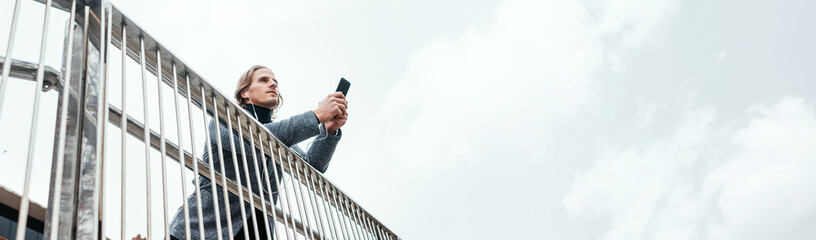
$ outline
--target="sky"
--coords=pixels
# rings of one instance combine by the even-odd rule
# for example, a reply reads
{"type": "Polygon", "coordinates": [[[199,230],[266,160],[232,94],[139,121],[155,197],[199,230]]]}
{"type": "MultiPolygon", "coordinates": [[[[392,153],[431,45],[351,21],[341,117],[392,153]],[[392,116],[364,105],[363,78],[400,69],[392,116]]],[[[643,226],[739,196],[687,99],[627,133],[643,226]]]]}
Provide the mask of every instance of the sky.
{"type": "MultiPolygon", "coordinates": [[[[762,1],[704,0],[612,0],[347,1],[111,1],[116,6],[223,93],[232,93],[239,75],[255,64],[267,65],[275,72],[284,101],[279,119],[317,108],[317,102],[331,92],[340,76],[350,80],[348,123],[325,176],[403,239],[811,239],[816,233],[816,105],[816,33],[811,25],[816,2],[803,0],[762,1]]],[[[11,81],[6,95],[0,122],[2,156],[2,186],[21,190],[28,128],[31,104],[9,107],[8,99],[33,100],[33,83],[27,81],[11,81]],[[12,117],[7,111],[24,113],[12,117]]],[[[41,115],[35,169],[50,169],[54,108],[41,110],[41,115]]],[[[36,63],[40,32],[21,31],[13,55],[36,63]]],[[[5,53],[12,1],[3,0],[0,9],[0,50],[5,53]]],[[[49,35],[49,49],[61,49],[65,13],[50,22],[56,33],[49,35]]],[[[33,181],[32,199],[47,199],[47,177],[33,181]]],[[[23,12],[33,16],[28,24],[42,24],[42,5],[29,3],[23,12]]],[[[47,54],[46,65],[61,67],[60,54],[47,54]]],[[[55,93],[43,94],[45,103],[56,103],[55,93]]],[[[114,127],[109,134],[119,136],[114,127]]]]}

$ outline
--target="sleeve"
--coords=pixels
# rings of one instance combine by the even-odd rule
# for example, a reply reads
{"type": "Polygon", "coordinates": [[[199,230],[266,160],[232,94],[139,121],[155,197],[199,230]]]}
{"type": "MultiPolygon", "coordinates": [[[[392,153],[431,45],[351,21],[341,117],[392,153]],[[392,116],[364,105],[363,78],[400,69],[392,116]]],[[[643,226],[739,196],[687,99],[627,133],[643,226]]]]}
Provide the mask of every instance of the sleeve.
{"type": "MultiPolygon", "coordinates": [[[[307,153],[296,145],[290,147],[293,151],[307,162],[313,167],[322,173],[326,172],[330,161],[338,143],[342,135],[342,130],[338,135],[330,134],[325,135],[321,134],[310,146],[307,153]]],[[[325,133],[325,131],[321,131],[321,133],[325,133]]]]}
{"type": "MultiPolygon", "coordinates": [[[[288,147],[318,134],[320,132],[317,126],[319,123],[316,117],[312,111],[307,111],[293,116],[288,119],[265,124],[263,125],[269,130],[284,144],[288,147]]],[[[226,122],[219,123],[220,131],[220,136],[222,143],[222,150],[231,151],[229,132],[226,122]]],[[[241,136],[238,136],[236,129],[233,128],[233,139],[237,154],[241,154],[240,147],[240,142],[241,136]]],[[[210,129],[211,136],[214,145],[216,143],[214,137],[217,136],[215,128],[214,121],[211,120],[210,129]]],[[[251,152],[248,140],[245,140],[245,150],[247,153],[251,152]]]]}
{"type": "Polygon", "coordinates": [[[265,124],[264,126],[268,128],[282,143],[288,147],[305,140],[316,135],[320,132],[319,123],[313,111],[307,111],[305,112],[291,117],[291,118],[265,124]]]}
{"type": "MultiPolygon", "coordinates": [[[[335,135],[327,133],[320,124],[313,111],[308,111],[293,116],[287,119],[265,124],[263,125],[272,132],[275,137],[318,170],[324,172],[327,170],[328,164],[341,137],[341,134],[335,135]],[[312,144],[307,153],[295,145],[296,144],[318,134],[320,134],[312,144]]],[[[227,127],[223,121],[220,125],[222,145],[223,150],[229,152],[231,149],[227,127]]],[[[241,155],[240,146],[240,141],[241,137],[234,132],[233,140],[237,151],[236,155],[241,155]]],[[[210,129],[211,137],[215,145],[216,137],[215,125],[211,120],[210,129]]],[[[248,154],[252,151],[249,143],[245,139],[245,150],[248,154]]]]}

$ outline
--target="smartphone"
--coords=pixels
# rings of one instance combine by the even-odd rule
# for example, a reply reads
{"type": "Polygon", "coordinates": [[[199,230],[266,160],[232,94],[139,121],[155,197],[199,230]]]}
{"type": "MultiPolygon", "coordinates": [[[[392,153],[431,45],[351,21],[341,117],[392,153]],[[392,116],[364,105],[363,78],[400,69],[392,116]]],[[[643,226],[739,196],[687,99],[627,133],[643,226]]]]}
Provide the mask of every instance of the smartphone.
{"type": "Polygon", "coordinates": [[[347,96],[350,85],[350,82],[344,78],[341,78],[336,90],[342,92],[344,96],[347,96]]]}

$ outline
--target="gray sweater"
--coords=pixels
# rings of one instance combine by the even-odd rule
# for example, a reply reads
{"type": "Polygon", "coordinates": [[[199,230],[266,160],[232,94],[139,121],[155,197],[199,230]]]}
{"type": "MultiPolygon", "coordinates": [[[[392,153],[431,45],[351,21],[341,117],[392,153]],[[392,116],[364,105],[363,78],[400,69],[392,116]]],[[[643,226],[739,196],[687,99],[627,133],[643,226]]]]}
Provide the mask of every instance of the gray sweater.
{"type": "MultiPolygon", "coordinates": [[[[264,124],[279,140],[320,172],[325,172],[341,135],[327,134],[318,121],[315,115],[311,110],[294,116],[289,119],[264,124]],[[320,135],[312,144],[307,154],[295,144],[319,134],[320,135]]],[[[222,235],[223,239],[233,239],[229,235],[222,187],[217,186],[217,192],[214,196],[211,190],[211,181],[207,178],[199,176],[203,219],[198,219],[197,212],[197,202],[195,192],[186,198],[189,208],[190,239],[199,239],[199,221],[204,221],[205,239],[217,239],[213,199],[218,199],[222,235]]],[[[263,190],[265,198],[270,190],[273,194],[273,203],[277,201],[278,194],[275,184],[273,171],[277,171],[278,175],[282,175],[280,167],[273,163],[267,154],[265,155],[266,163],[261,162],[261,152],[255,148],[256,158],[259,167],[267,167],[271,189],[267,189],[262,175],[260,184],[256,180],[257,172],[252,162],[253,158],[249,141],[244,139],[247,166],[253,193],[258,194],[259,184],[263,190]],[[273,164],[277,169],[273,170],[273,164]]],[[[234,181],[236,176],[231,150],[228,129],[225,123],[219,124],[221,136],[222,149],[218,151],[216,136],[215,122],[211,120],[208,127],[211,142],[210,147],[214,155],[219,152],[223,155],[224,165],[227,171],[222,171],[220,167],[220,158],[217,154],[213,159],[213,168],[218,172],[234,181]]],[[[245,222],[241,217],[241,211],[238,196],[229,192],[229,211],[231,218],[233,234],[244,234],[239,232],[245,222]]],[[[170,225],[170,235],[180,239],[185,239],[183,206],[178,209],[170,225]]],[[[232,132],[235,146],[240,179],[243,186],[247,186],[239,140],[238,132],[232,132]]],[[[245,216],[249,219],[253,210],[248,202],[244,202],[245,216]]],[[[203,162],[209,162],[209,157],[205,148],[203,162]]],[[[268,217],[271,225],[275,218],[268,217]]],[[[244,200],[249,200],[245,195],[244,200]]]]}

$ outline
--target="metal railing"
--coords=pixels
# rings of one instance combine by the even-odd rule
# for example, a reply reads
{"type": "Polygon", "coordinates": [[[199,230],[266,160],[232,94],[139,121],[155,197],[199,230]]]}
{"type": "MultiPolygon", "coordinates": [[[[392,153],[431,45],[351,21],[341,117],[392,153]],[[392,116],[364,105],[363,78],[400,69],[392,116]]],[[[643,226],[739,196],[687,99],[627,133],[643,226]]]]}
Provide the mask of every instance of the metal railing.
{"type": "MultiPolygon", "coordinates": [[[[9,114],[3,111],[4,105],[12,104],[4,97],[9,80],[24,79],[36,81],[34,104],[16,239],[25,239],[34,146],[41,98],[42,93],[53,89],[59,92],[51,171],[44,235],[48,239],[95,239],[116,237],[105,235],[115,222],[119,222],[120,239],[130,239],[125,230],[134,219],[147,222],[147,239],[169,239],[169,218],[174,213],[168,203],[168,187],[175,183],[181,185],[186,238],[205,238],[202,220],[197,226],[190,226],[189,217],[195,213],[200,220],[205,215],[215,215],[217,239],[222,239],[221,225],[227,225],[227,236],[241,235],[258,237],[258,228],[266,229],[268,239],[400,239],[396,235],[318,171],[283,144],[267,129],[218,90],[111,4],[101,1],[35,0],[46,5],[38,64],[14,60],[13,53],[21,0],[16,0],[2,70],[0,82],[0,115],[9,114]],[[48,22],[53,9],[68,12],[61,73],[44,65],[49,28],[48,22]],[[127,170],[127,162],[144,161],[146,211],[144,216],[129,216],[125,210],[132,198],[127,176],[135,173],[127,170]],[[160,151],[163,236],[153,236],[151,229],[153,217],[151,194],[157,193],[151,182],[151,164],[157,163],[150,157],[154,151],[160,151]],[[171,140],[172,132],[165,128],[165,100],[162,88],[172,88],[175,123],[175,142],[171,140]],[[120,163],[120,192],[104,192],[104,184],[116,183],[105,177],[117,172],[105,171],[104,164],[120,163]],[[210,179],[214,212],[202,212],[200,179],[210,179]],[[208,121],[227,126],[230,143],[223,143],[220,137],[212,137],[207,129],[208,121]],[[105,135],[113,135],[107,125],[121,129],[119,156],[106,155],[105,151],[115,147],[105,135]],[[227,191],[217,192],[216,187],[226,189],[240,198],[241,216],[231,216],[229,211],[219,211],[230,208],[227,191]],[[193,172],[194,192],[198,208],[189,213],[186,197],[191,195],[186,186],[186,174],[193,172]],[[224,169],[224,149],[229,149],[232,158],[236,179],[229,179],[216,169],[224,169]],[[141,103],[129,101],[128,81],[141,80],[141,103]],[[180,164],[181,183],[168,180],[168,158],[180,164]],[[144,157],[134,157],[132,144],[128,144],[128,139],[138,139],[144,146],[144,157]],[[103,200],[113,198],[119,194],[120,209],[107,209],[103,200]],[[231,219],[244,218],[243,233],[233,233],[231,219]],[[130,78],[128,65],[138,61],[140,79],[130,78]],[[257,188],[253,188],[247,164],[264,173],[255,174],[257,188]],[[120,219],[101,219],[105,212],[119,210],[120,219]],[[150,105],[149,90],[154,83],[158,104],[150,105]],[[117,48],[121,53],[121,66],[112,63],[112,54],[117,48]],[[245,143],[264,154],[245,153],[245,143]],[[205,149],[196,149],[196,140],[205,139],[205,149]],[[121,91],[110,91],[108,83],[118,83],[121,91]],[[258,226],[256,210],[264,214],[262,226],[258,226]],[[190,228],[198,228],[200,236],[190,236],[190,228]],[[109,102],[115,97],[122,99],[118,106],[109,102]],[[226,222],[220,222],[220,213],[227,213],[226,222]],[[271,190],[273,185],[278,189],[277,201],[271,190]],[[115,77],[110,69],[117,69],[122,74],[115,77]],[[152,117],[158,113],[158,129],[152,117]],[[266,194],[252,189],[270,189],[266,194]],[[253,232],[249,232],[247,221],[251,221],[253,232]],[[185,102],[187,123],[183,122],[185,102]],[[184,135],[185,123],[190,135],[184,135]],[[227,206],[219,206],[219,197],[227,206]],[[219,160],[220,166],[214,166],[214,159],[219,160]],[[203,152],[208,159],[199,158],[203,152]],[[243,209],[248,202],[250,210],[243,209]]],[[[221,136],[221,127],[215,127],[217,135],[221,136]]]]}

